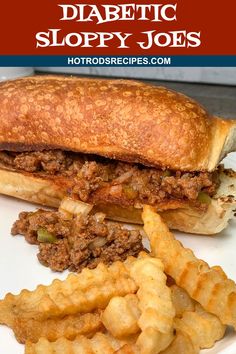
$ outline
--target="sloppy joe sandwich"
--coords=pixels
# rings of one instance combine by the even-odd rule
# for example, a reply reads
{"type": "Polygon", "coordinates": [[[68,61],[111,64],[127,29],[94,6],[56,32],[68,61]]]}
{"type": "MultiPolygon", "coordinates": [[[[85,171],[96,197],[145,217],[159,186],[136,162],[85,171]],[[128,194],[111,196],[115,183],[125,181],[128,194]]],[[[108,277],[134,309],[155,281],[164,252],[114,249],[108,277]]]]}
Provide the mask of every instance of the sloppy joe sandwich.
{"type": "Polygon", "coordinates": [[[141,223],[141,212],[144,204],[153,205],[171,228],[193,233],[212,234],[219,232],[226,226],[236,207],[235,174],[232,170],[226,170],[218,164],[230,152],[235,150],[236,124],[234,120],[225,120],[211,115],[200,105],[189,97],[165,88],[134,81],[91,79],[57,76],[35,76],[0,83],[0,193],[48,206],[57,207],[65,196],[94,205],[94,212],[102,211],[111,219],[128,222],[141,223]]]}

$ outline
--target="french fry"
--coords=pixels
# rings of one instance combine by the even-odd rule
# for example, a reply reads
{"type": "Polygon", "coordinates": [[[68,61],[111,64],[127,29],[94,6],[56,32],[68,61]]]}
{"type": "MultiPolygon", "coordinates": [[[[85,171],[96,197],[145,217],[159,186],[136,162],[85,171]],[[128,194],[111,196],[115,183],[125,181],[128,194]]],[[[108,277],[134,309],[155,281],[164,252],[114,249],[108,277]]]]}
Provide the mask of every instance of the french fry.
{"type": "Polygon", "coordinates": [[[20,316],[26,319],[33,318],[41,321],[48,318],[61,317],[78,313],[83,313],[90,312],[96,309],[101,309],[105,308],[112,297],[117,296],[123,296],[137,292],[137,286],[135,282],[129,275],[129,273],[124,264],[120,262],[115,262],[110,267],[100,264],[96,268],[91,270],[86,268],[79,274],[70,274],[65,281],[55,280],[48,286],[39,286],[33,291],[24,290],[18,295],[7,294],[4,300],[0,300],[0,323],[11,326],[12,316],[20,316]]]}
{"type": "Polygon", "coordinates": [[[184,248],[182,244],[174,238],[174,236],[169,230],[162,220],[160,216],[156,213],[152,207],[145,206],[142,216],[144,223],[144,229],[150,240],[152,252],[163,261],[165,272],[171,276],[175,280],[176,284],[185,289],[191,297],[201,304],[205,310],[218,316],[223,324],[232,325],[236,330],[236,285],[232,280],[228,279],[223,271],[220,267],[209,267],[207,263],[198,259],[190,249],[184,248]]]}
{"type": "Polygon", "coordinates": [[[196,304],[197,304],[195,300],[191,299],[187,292],[183,289],[176,285],[173,285],[170,287],[171,291],[171,296],[172,302],[174,306],[175,310],[175,316],[178,317],[182,317],[183,313],[187,311],[191,311],[191,312],[195,311],[196,304]]]}
{"type": "Polygon", "coordinates": [[[176,285],[172,285],[171,288],[172,299],[176,312],[176,317],[174,321],[174,327],[177,333],[177,335],[174,340],[164,353],[166,354],[173,353],[199,353],[199,349],[209,348],[213,346],[217,340],[221,339],[225,332],[225,326],[220,321],[217,316],[207,312],[195,300],[191,299],[185,290],[176,285]],[[182,348],[180,352],[179,347],[182,348]]]}
{"type": "MultiPolygon", "coordinates": [[[[190,250],[186,250],[163,225],[161,219],[156,219],[156,215],[151,208],[145,209],[144,214],[145,230],[150,238],[154,255],[160,256],[161,260],[150,256],[146,252],[141,252],[138,258],[130,257],[123,263],[117,261],[109,267],[101,264],[93,270],[85,269],[79,274],[72,274],[64,281],[55,280],[50,286],[39,286],[33,291],[24,290],[18,295],[8,294],[0,303],[0,322],[8,325],[13,329],[18,340],[22,343],[26,342],[25,354],[158,354],[198,354],[200,349],[212,347],[216,341],[222,338],[225,331],[225,327],[217,316],[204,310],[202,306],[197,302],[199,293],[201,298],[203,291],[198,288],[202,276],[206,273],[212,272],[213,278],[208,279],[206,290],[207,296],[211,295],[212,288],[208,286],[210,281],[219,281],[227,285],[228,280],[223,270],[219,267],[206,268],[206,263],[197,259],[190,250]],[[177,283],[168,287],[164,268],[177,283]],[[191,267],[192,263],[197,264],[198,268],[198,274],[195,267],[191,267]],[[161,235],[156,229],[160,223],[161,235]],[[190,298],[191,293],[195,295],[195,300],[190,298]],[[182,283],[186,290],[177,285],[182,283]],[[166,254],[170,257],[178,256],[168,260],[166,254]],[[190,271],[186,268],[190,265],[190,271]],[[165,248],[169,250],[167,254],[165,248]]],[[[214,299],[214,293],[208,302],[212,305],[212,300],[216,307],[217,301],[225,300],[220,292],[214,299]]]]}
{"type": "Polygon", "coordinates": [[[140,352],[136,346],[135,345],[125,344],[125,345],[121,347],[121,348],[114,352],[114,354],[140,354],[140,352]]]}
{"type": "Polygon", "coordinates": [[[151,327],[148,327],[141,333],[136,343],[140,353],[145,354],[157,354],[159,353],[166,348],[167,348],[174,338],[173,332],[163,333],[160,332],[151,327]]]}
{"type": "Polygon", "coordinates": [[[200,351],[195,349],[189,336],[179,331],[176,331],[176,335],[174,339],[171,343],[169,347],[164,350],[161,354],[198,354],[199,352],[200,351]]]}
{"type": "Polygon", "coordinates": [[[103,326],[100,318],[100,314],[98,312],[92,313],[65,316],[64,318],[58,318],[48,319],[44,321],[38,321],[33,319],[15,318],[12,327],[17,340],[21,343],[28,341],[35,343],[42,337],[44,337],[50,341],[56,341],[59,337],[64,337],[67,339],[72,340],[78,335],[84,335],[88,337],[92,337],[95,333],[103,330],[103,326]]]}
{"type": "Polygon", "coordinates": [[[174,326],[176,330],[177,334],[174,340],[164,353],[166,354],[175,353],[199,353],[199,349],[209,348],[213,346],[215,342],[223,337],[225,330],[225,326],[222,325],[218,317],[205,311],[200,304],[199,304],[189,296],[185,290],[175,285],[171,286],[172,299],[176,312],[176,317],[174,321],[174,326]]]}
{"type": "Polygon", "coordinates": [[[137,340],[137,346],[142,354],[156,354],[165,349],[173,339],[173,320],[175,313],[173,305],[171,301],[171,294],[170,290],[166,285],[166,277],[163,271],[164,269],[162,262],[160,260],[150,257],[145,256],[132,263],[129,272],[139,287],[137,294],[139,301],[139,307],[141,311],[141,315],[138,321],[138,324],[142,331],[137,340]]]}
{"type": "MultiPolygon", "coordinates": [[[[93,354],[97,353],[106,354],[113,354],[121,348],[126,344],[124,341],[120,341],[114,338],[107,334],[100,333],[96,333],[92,339],[89,339],[83,336],[78,336],[74,341],[70,341],[64,338],[61,338],[54,342],[49,342],[46,338],[42,338],[36,343],[27,342],[25,349],[25,354],[93,354]]],[[[124,349],[118,353],[128,353],[133,354],[136,352],[132,350],[131,344],[128,348],[129,348],[130,352],[124,349]]]]}
{"type": "Polygon", "coordinates": [[[201,310],[203,311],[189,312],[185,312],[181,319],[176,318],[174,322],[174,326],[176,330],[180,331],[186,335],[188,335],[191,340],[195,350],[198,353],[199,349],[210,348],[215,344],[215,342],[223,337],[225,332],[225,326],[221,324],[221,323],[217,316],[206,312],[207,311],[201,310]]]}
{"type": "Polygon", "coordinates": [[[132,334],[134,334],[140,331],[140,329],[137,322],[140,316],[140,311],[138,307],[138,300],[137,295],[131,294],[124,297],[113,297],[110,301],[108,305],[105,309],[101,317],[101,319],[105,327],[114,337],[119,338],[126,337],[132,334]]]}

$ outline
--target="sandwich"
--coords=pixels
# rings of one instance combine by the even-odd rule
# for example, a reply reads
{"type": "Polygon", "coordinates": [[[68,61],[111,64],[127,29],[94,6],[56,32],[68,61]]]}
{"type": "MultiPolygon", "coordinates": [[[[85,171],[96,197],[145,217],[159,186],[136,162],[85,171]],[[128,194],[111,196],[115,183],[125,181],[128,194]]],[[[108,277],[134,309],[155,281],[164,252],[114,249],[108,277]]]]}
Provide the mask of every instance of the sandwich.
{"type": "Polygon", "coordinates": [[[54,76],[35,76],[0,83],[0,193],[43,205],[57,208],[64,196],[93,205],[94,212],[103,211],[109,219],[132,223],[141,223],[141,212],[144,204],[154,206],[161,215],[170,228],[197,234],[216,234],[226,227],[236,207],[236,176],[234,171],[224,169],[220,162],[228,153],[236,149],[236,121],[226,120],[211,115],[200,105],[192,99],[169,89],[131,80],[112,80],[54,76]]]}

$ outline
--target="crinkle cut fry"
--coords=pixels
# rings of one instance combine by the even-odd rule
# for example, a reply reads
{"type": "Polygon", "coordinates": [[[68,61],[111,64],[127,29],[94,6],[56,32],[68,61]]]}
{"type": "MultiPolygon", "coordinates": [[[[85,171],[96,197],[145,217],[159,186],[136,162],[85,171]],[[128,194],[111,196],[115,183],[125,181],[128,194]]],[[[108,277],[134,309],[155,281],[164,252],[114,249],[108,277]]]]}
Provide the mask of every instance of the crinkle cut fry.
{"type": "Polygon", "coordinates": [[[199,349],[197,350],[195,349],[189,336],[179,331],[176,331],[176,334],[174,339],[169,346],[165,350],[160,353],[162,354],[199,354],[199,349]]]}
{"type": "Polygon", "coordinates": [[[171,299],[171,292],[166,283],[166,276],[164,273],[164,268],[162,262],[158,259],[144,256],[146,257],[140,258],[130,266],[130,271],[131,275],[139,287],[137,294],[139,301],[139,306],[141,314],[138,320],[138,324],[141,329],[141,333],[138,338],[136,343],[138,348],[142,354],[156,354],[165,349],[170,344],[173,339],[173,320],[175,315],[175,311],[171,299]]]}
{"type": "Polygon", "coordinates": [[[185,290],[176,285],[171,286],[172,299],[176,312],[176,317],[174,320],[174,327],[176,331],[176,335],[174,340],[168,348],[162,354],[182,353],[185,354],[199,353],[199,349],[209,348],[213,346],[217,340],[221,339],[225,332],[225,327],[216,315],[206,312],[201,305],[191,298],[185,290]]]}
{"type": "Polygon", "coordinates": [[[18,295],[7,294],[4,300],[0,300],[0,323],[10,325],[11,319],[7,320],[11,313],[15,316],[21,316],[24,318],[33,318],[36,320],[44,320],[48,318],[58,317],[62,317],[66,315],[72,315],[76,313],[83,313],[90,312],[96,309],[101,309],[105,308],[111,298],[115,296],[124,296],[127,294],[135,293],[137,290],[137,286],[132,278],[130,277],[129,272],[123,263],[118,261],[108,267],[103,264],[99,264],[96,268],[91,270],[86,268],[79,274],[70,274],[65,281],[54,280],[51,285],[47,286],[40,285],[33,291],[24,290],[18,295]]]}
{"type": "Polygon", "coordinates": [[[134,294],[129,294],[124,297],[113,297],[101,315],[101,320],[106,329],[110,333],[116,338],[122,338],[141,332],[137,322],[140,316],[140,310],[138,306],[138,297],[134,294]]]}
{"type": "Polygon", "coordinates": [[[100,317],[100,312],[90,313],[66,316],[63,318],[58,318],[48,319],[43,321],[39,321],[32,319],[25,319],[20,317],[16,317],[11,328],[13,329],[15,335],[18,342],[23,343],[29,341],[35,343],[42,337],[44,337],[50,341],[55,341],[61,337],[65,337],[66,339],[73,340],[76,336],[80,335],[84,335],[87,337],[91,337],[97,332],[104,330],[100,317]]]}
{"type": "Polygon", "coordinates": [[[135,344],[129,344],[125,349],[125,341],[120,341],[107,334],[100,333],[96,333],[94,337],[90,339],[83,336],[77,336],[75,340],[71,341],[64,338],[61,338],[54,342],[50,342],[46,339],[42,338],[36,343],[27,342],[25,348],[25,354],[89,354],[113,354],[117,352],[121,354],[134,354],[136,353],[135,349],[132,349],[135,344]]]}
{"type": "Polygon", "coordinates": [[[175,284],[171,286],[170,285],[172,302],[173,303],[175,310],[175,317],[182,317],[183,313],[187,311],[194,312],[196,307],[197,303],[196,301],[192,299],[186,291],[175,284]]]}
{"type": "Polygon", "coordinates": [[[191,297],[200,303],[204,309],[218,316],[223,324],[232,325],[236,330],[236,285],[232,280],[228,279],[222,269],[218,266],[210,268],[207,263],[197,258],[191,250],[185,249],[181,243],[175,239],[173,234],[169,230],[160,217],[151,206],[145,206],[142,216],[144,223],[144,229],[150,240],[152,252],[163,261],[165,272],[171,276],[176,282],[176,284],[185,289],[191,297]]]}
{"type": "Polygon", "coordinates": [[[140,354],[140,352],[136,346],[135,345],[125,344],[125,345],[121,347],[121,348],[114,352],[116,353],[113,354],[140,354]]]}
{"type": "Polygon", "coordinates": [[[190,338],[194,348],[197,352],[201,349],[210,348],[214,345],[216,341],[221,339],[224,335],[225,331],[225,327],[220,321],[217,316],[200,309],[199,311],[191,312],[186,311],[183,315],[181,319],[177,318],[175,319],[174,324],[175,329],[183,333],[190,338]]]}

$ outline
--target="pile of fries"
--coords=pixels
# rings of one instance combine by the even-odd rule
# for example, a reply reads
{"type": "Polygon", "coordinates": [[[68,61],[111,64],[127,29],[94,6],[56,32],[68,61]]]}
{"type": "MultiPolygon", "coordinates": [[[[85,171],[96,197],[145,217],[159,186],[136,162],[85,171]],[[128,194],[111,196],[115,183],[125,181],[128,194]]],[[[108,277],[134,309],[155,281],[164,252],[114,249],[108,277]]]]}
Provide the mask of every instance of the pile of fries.
{"type": "Polygon", "coordinates": [[[185,249],[169,230],[160,217],[151,207],[145,205],[143,213],[144,229],[150,241],[152,254],[141,252],[138,258],[130,257],[124,262],[115,262],[109,267],[102,264],[92,270],[86,268],[79,274],[70,274],[65,281],[54,280],[50,286],[39,286],[33,291],[24,290],[18,295],[7,294],[4,300],[0,300],[0,323],[11,327],[18,341],[25,344],[25,354],[47,354],[51,353],[66,354],[114,354],[196,354],[202,349],[211,347],[224,336],[226,325],[230,325],[236,328],[236,284],[226,276],[222,269],[218,266],[210,268],[204,261],[197,259],[191,250],[185,249]]]}

